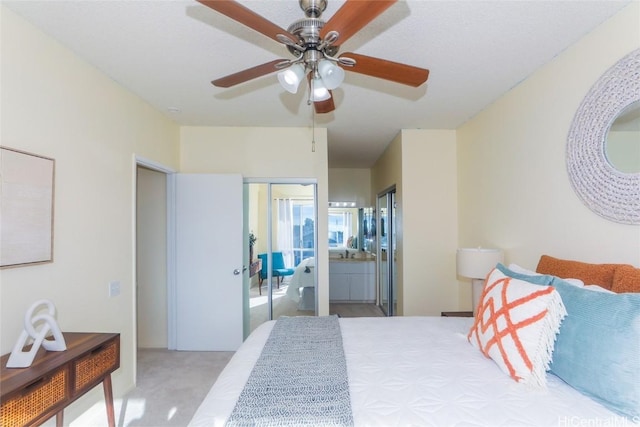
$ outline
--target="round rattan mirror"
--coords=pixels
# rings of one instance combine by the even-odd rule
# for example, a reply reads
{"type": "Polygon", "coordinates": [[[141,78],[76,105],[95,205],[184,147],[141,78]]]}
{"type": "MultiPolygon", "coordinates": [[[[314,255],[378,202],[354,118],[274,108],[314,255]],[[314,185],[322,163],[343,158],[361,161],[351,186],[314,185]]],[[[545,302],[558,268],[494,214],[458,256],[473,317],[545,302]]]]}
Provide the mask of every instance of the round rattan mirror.
{"type": "Polygon", "coordinates": [[[571,183],[575,191],[587,207],[602,217],[619,223],[640,225],[640,173],[626,173],[618,170],[608,161],[605,150],[606,137],[612,124],[620,114],[632,104],[640,100],[640,48],[624,57],[602,75],[585,97],[575,115],[568,136],[566,158],[567,168],[571,183]]]}
{"type": "Polygon", "coordinates": [[[640,173],[640,101],[636,101],[622,111],[612,125],[606,137],[606,143],[605,150],[608,161],[614,168],[622,172],[629,173],[640,173]]]}

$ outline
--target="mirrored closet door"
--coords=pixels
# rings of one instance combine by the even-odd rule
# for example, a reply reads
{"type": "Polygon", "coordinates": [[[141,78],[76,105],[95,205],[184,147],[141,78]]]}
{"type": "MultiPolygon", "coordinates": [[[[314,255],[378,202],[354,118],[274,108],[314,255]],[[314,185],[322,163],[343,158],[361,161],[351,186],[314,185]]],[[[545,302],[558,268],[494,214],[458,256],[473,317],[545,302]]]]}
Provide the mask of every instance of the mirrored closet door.
{"type": "Polygon", "coordinates": [[[317,217],[316,184],[301,182],[252,182],[248,180],[245,183],[245,221],[249,245],[248,261],[249,269],[247,289],[248,291],[249,319],[244,320],[250,332],[264,322],[284,316],[315,315],[317,310],[316,295],[317,276],[315,266],[315,260],[317,236],[317,217]]]}
{"type": "Polygon", "coordinates": [[[396,287],[396,241],[395,188],[393,188],[378,196],[377,206],[378,216],[378,237],[377,241],[378,277],[378,302],[380,307],[387,316],[391,316],[395,315],[397,306],[396,287]]]}

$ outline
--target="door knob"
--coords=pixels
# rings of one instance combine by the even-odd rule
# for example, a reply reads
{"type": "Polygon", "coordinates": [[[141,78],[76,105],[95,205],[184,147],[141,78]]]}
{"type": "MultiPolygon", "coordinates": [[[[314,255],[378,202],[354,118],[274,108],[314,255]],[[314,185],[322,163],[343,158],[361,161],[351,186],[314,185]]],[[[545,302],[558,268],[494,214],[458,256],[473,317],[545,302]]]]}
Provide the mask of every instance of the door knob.
{"type": "Polygon", "coordinates": [[[234,269],[233,273],[234,275],[238,275],[247,270],[247,267],[245,266],[243,266],[242,271],[238,269],[234,269]]]}

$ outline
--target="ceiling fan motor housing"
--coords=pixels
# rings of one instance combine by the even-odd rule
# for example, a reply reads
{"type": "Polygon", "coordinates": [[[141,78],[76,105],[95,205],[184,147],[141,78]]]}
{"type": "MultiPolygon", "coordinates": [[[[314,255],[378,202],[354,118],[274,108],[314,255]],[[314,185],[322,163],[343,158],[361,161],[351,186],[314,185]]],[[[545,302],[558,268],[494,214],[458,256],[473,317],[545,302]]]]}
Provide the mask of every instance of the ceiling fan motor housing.
{"type": "Polygon", "coordinates": [[[299,0],[299,4],[301,8],[304,12],[307,17],[314,17],[318,18],[323,13],[327,6],[327,0],[299,0]]]}
{"type": "MultiPolygon", "coordinates": [[[[320,33],[325,24],[324,20],[317,18],[303,18],[294,22],[288,27],[287,31],[299,38],[301,44],[307,51],[316,49],[317,46],[321,44],[320,33]]],[[[329,45],[324,48],[323,52],[330,56],[334,56],[338,52],[338,47],[329,45]]],[[[300,55],[300,52],[291,46],[287,46],[287,49],[296,57],[300,55]]]]}

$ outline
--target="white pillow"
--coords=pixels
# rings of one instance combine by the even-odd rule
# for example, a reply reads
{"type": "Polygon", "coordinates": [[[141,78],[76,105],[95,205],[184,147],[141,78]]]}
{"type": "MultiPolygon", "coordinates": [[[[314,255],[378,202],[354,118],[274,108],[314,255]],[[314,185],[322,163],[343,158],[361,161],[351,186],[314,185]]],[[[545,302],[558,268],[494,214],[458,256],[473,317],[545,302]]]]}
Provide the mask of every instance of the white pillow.
{"type": "MultiPolygon", "coordinates": [[[[533,276],[541,276],[542,274],[527,269],[516,264],[511,263],[508,267],[511,271],[521,274],[533,276]]],[[[583,287],[584,283],[582,280],[573,278],[569,278],[565,279],[561,279],[575,286],[579,287],[583,287]]]]}
{"type": "Polygon", "coordinates": [[[477,309],[474,323],[468,334],[468,340],[486,356],[492,359],[502,371],[518,382],[546,388],[546,372],[549,367],[556,337],[562,320],[567,314],[559,293],[551,286],[542,286],[507,276],[496,268],[488,275],[477,309]]]}
{"type": "Polygon", "coordinates": [[[542,275],[534,271],[529,270],[516,264],[512,263],[507,267],[512,271],[521,274],[533,276],[539,276],[542,275]]]}

